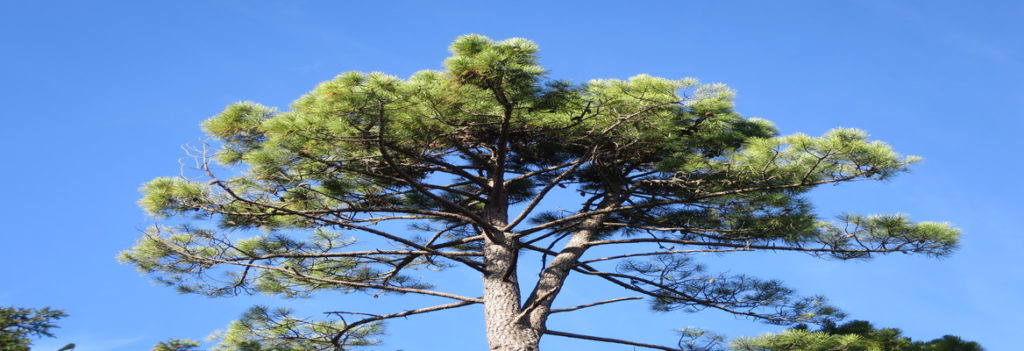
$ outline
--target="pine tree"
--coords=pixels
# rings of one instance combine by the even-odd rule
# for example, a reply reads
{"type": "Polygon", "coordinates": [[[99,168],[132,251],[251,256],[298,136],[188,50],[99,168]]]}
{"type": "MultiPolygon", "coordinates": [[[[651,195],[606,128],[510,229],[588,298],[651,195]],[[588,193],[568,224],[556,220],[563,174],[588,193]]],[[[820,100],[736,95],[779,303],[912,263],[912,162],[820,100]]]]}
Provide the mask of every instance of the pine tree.
{"type": "Polygon", "coordinates": [[[170,339],[168,340],[159,342],[149,351],[198,351],[198,348],[201,344],[197,341],[189,339],[170,339]]]}
{"type": "Polygon", "coordinates": [[[45,337],[53,337],[51,329],[56,328],[55,321],[68,316],[63,310],[54,310],[47,307],[39,309],[15,307],[0,307],[0,350],[9,351],[29,351],[32,338],[45,337]]]}
{"type": "MultiPolygon", "coordinates": [[[[810,332],[805,324],[778,334],[770,334],[754,338],[740,338],[732,341],[730,350],[737,351],[813,351],[846,350],[855,351],[859,350],[870,351],[983,351],[982,347],[976,342],[962,340],[960,337],[949,335],[928,342],[912,340],[902,335],[902,331],[894,328],[877,329],[868,321],[852,321],[839,326],[828,320],[818,331],[810,332]]],[[[724,350],[718,342],[713,350],[724,350]]]]}
{"type": "Polygon", "coordinates": [[[381,73],[348,72],[321,84],[283,111],[250,102],[234,103],[202,125],[216,143],[193,147],[200,177],[158,178],[144,185],[141,205],[152,215],[178,225],[155,225],[120,259],[185,292],[220,296],[249,293],[309,296],[319,291],[418,294],[451,300],[446,304],[372,316],[334,311],[335,319],[316,321],[292,317],[287,311],[257,307],[231,327],[221,346],[226,349],[259,349],[254,340],[271,341],[272,349],[337,350],[376,343],[384,320],[482,303],[487,338],[492,350],[536,350],[544,334],[671,350],[675,348],[547,329],[550,315],[628,299],[616,299],[567,308],[553,307],[570,274],[590,275],[617,289],[647,297],[655,310],[719,310],[772,323],[820,322],[840,314],[818,297],[800,297],[779,282],[742,275],[712,274],[692,257],[696,252],[789,251],[836,259],[865,259],[884,253],[949,254],[957,244],[959,231],[946,223],[914,222],[902,215],[844,215],[834,222],[820,220],[804,195],[815,186],[864,180],[885,180],[907,170],[918,158],[902,156],[857,129],[837,129],[817,138],[801,134],[781,136],[769,121],[743,118],[733,110],[733,94],[725,85],[639,75],[627,80],[603,79],[579,84],[549,79],[537,61],[538,46],[522,38],[494,41],[476,34],[457,38],[442,71],[423,70],[404,80],[381,73]],[[471,269],[481,274],[482,294],[470,297],[443,291],[416,277],[415,269],[471,269]],[[541,254],[545,262],[535,285],[520,284],[520,255],[541,254]],[[605,257],[586,256],[593,247],[616,247],[618,254],[605,257]],[[246,239],[232,233],[247,229],[261,229],[246,239]]]}

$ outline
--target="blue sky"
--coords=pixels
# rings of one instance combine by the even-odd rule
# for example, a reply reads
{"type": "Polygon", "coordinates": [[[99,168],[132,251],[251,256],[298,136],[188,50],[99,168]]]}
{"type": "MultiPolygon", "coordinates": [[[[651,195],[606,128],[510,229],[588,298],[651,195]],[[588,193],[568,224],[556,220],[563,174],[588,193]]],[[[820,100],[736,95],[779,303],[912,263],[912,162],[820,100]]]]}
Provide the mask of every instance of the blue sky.
{"type": "MultiPolygon", "coordinates": [[[[788,254],[708,257],[714,267],[783,280],[804,294],[824,294],[853,317],[900,329],[919,340],[954,334],[978,341],[991,350],[1019,349],[1015,336],[1024,322],[1024,280],[1018,258],[1024,247],[1017,220],[1024,214],[1020,132],[1024,127],[1024,3],[1016,1],[661,1],[499,2],[166,1],[5,1],[0,1],[0,96],[5,107],[0,127],[0,149],[4,150],[0,228],[0,305],[51,306],[69,311],[55,338],[38,342],[40,351],[75,342],[79,351],[148,349],[155,341],[172,337],[201,338],[230,322],[252,304],[293,305],[313,315],[326,308],[355,303],[378,308],[430,304],[433,300],[325,296],[319,300],[217,299],[175,294],[115,261],[114,254],[132,245],[150,221],[136,205],[138,186],[151,178],[178,174],[179,145],[200,139],[198,124],[230,103],[247,99],[282,108],[321,81],[348,70],[381,71],[404,77],[421,69],[439,69],[449,43],[460,34],[479,33],[498,39],[523,36],[540,44],[542,63],[556,79],[625,78],[639,73],[726,83],[738,91],[738,112],[774,121],[784,133],[820,134],[836,126],[862,128],[904,153],[926,158],[913,172],[886,183],[861,183],[818,190],[812,196],[824,218],[840,213],[908,213],[916,220],[951,221],[964,230],[962,249],[949,259],[891,256],[867,262],[835,262],[788,254]]],[[[552,320],[552,328],[671,345],[674,327],[708,327],[731,336],[755,335],[778,328],[713,313],[650,313],[642,303],[622,303],[552,320]]],[[[482,349],[485,345],[479,308],[394,321],[382,350],[482,349]]],[[[630,348],[546,337],[546,349],[630,350],[630,348]]],[[[596,295],[582,277],[561,299],[583,301],[596,295]]],[[[453,273],[443,285],[472,290],[473,274],[453,273]]]]}

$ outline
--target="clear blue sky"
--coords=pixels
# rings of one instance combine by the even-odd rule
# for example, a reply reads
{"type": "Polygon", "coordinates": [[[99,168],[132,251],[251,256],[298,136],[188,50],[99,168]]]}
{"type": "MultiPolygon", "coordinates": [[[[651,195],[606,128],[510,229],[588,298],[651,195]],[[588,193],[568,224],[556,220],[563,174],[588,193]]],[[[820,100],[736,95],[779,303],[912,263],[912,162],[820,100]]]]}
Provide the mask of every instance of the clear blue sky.
{"type": "MultiPolygon", "coordinates": [[[[716,267],[783,280],[805,294],[824,294],[853,317],[901,329],[916,339],[930,339],[949,333],[976,340],[991,350],[1019,350],[1019,328],[1024,325],[1021,217],[1024,109],[1024,1],[586,1],[570,2],[366,1],[0,1],[0,97],[5,107],[0,128],[3,198],[0,202],[0,305],[51,306],[69,311],[56,338],[37,343],[43,351],[74,341],[82,351],[147,349],[157,340],[173,337],[201,338],[227,324],[251,304],[296,305],[309,313],[354,303],[377,307],[407,306],[402,300],[328,296],[321,300],[216,299],[176,294],[115,261],[114,254],[132,245],[149,221],[135,204],[140,184],[154,177],[178,174],[179,145],[201,138],[198,124],[231,102],[247,99],[282,108],[321,81],[347,70],[381,71],[405,77],[419,69],[438,69],[451,40],[460,34],[479,33],[498,39],[523,36],[540,44],[542,63],[558,79],[624,78],[640,73],[727,83],[738,91],[738,110],[747,116],[771,119],[786,133],[803,132],[815,135],[837,126],[862,128],[904,153],[926,158],[914,171],[887,183],[863,183],[815,191],[814,198],[823,217],[846,211],[858,213],[910,213],[915,220],[951,221],[964,230],[962,250],[944,260],[892,255],[867,262],[834,262],[787,254],[712,258],[716,267]]],[[[732,336],[755,335],[777,328],[714,314],[649,313],[641,303],[623,303],[552,320],[552,328],[672,344],[674,327],[709,327],[732,336]]],[[[481,311],[472,309],[394,321],[382,350],[484,349],[481,311]]],[[[632,348],[546,337],[547,349],[628,350],[632,348]]],[[[563,301],[586,300],[588,282],[580,279],[563,301]]],[[[473,274],[452,275],[450,284],[477,279],[473,274]]]]}

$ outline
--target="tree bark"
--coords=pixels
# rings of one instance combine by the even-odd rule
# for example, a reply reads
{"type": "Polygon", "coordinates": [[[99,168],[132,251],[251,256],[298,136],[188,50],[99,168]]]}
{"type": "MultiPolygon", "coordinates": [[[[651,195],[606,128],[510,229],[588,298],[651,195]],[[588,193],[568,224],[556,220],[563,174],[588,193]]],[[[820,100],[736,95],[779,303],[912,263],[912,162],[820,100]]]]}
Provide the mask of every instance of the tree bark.
{"type": "MultiPolygon", "coordinates": [[[[485,272],[483,278],[483,294],[486,330],[490,351],[539,351],[539,341],[543,332],[531,328],[519,315],[521,311],[521,295],[517,272],[517,267],[519,252],[518,242],[501,230],[495,230],[485,234],[483,254],[484,254],[485,272]]],[[[490,199],[484,210],[484,216],[493,228],[503,228],[508,224],[507,197],[503,187],[503,169],[495,169],[491,185],[493,190],[490,199]]]]}
{"type": "Polygon", "coordinates": [[[487,336],[491,351],[538,351],[541,332],[530,327],[524,319],[519,318],[521,298],[516,271],[516,261],[518,255],[515,248],[509,247],[496,243],[487,243],[484,252],[484,256],[487,261],[487,272],[484,277],[484,292],[483,296],[487,336]]]}
{"type": "MultiPolygon", "coordinates": [[[[528,323],[533,329],[542,331],[546,330],[546,322],[550,314],[552,303],[564,285],[571,269],[578,263],[580,258],[589,247],[590,243],[609,214],[603,213],[584,220],[579,229],[571,237],[564,247],[544,269],[535,287],[523,307],[528,309],[528,323]]],[[[617,194],[609,193],[599,206],[603,208],[617,206],[620,201],[617,194]]]]}

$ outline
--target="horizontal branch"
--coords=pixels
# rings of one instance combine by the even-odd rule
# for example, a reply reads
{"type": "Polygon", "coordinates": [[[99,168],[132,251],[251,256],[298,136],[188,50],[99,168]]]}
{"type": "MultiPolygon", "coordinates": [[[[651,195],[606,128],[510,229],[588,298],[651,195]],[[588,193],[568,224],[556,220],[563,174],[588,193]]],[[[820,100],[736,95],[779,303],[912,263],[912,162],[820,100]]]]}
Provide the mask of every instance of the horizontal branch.
{"type": "MultiPolygon", "coordinates": [[[[604,222],[602,225],[614,227],[621,227],[651,231],[655,231],[674,232],[678,231],[697,232],[733,233],[755,232],[755,229],[731,229],[713,228],[691,227],[664,227],[654,226],[636,225],[628,223],[610,222],[604,222]]],[[[704,208],[722,208],[720,207],[704,206],[694,205],[695,207],[704,208]]]]}
{"type": "Polygon", "coordinates": [[[346,222],[328,219],[321,216],[315,216],[306,214],[290,209],[282,207],[264,204],[260,204],[240,196],[226,184],[218,178],[207,168],[207,176],[214,180],[211,182],[216,185],[226,192],[236,200],[255,205],[260,206],[295,215],[315,221],[319,221],[330,225],[334,225],[345,228],[359,230],[410,246],[411,247],[427,251],[433,254],[448,258],[464,264],[469,267],[482,272],[481,264],[477,262],[457,256],[446,256],[442,252],[427,246],[424,246],[407,239],[379,230],[363,226],[356,225],[346,222]]]}
{"type": "Polygon", "coordinates": [[[380,230],[367,227],[343,223],[338,223],[337,225],[352,229],[361,230],[373,234],[420,249],[427,251],[432,255],[438,255],[464,264],[473,269],[483,272],[482,263],[474,261],[461,257],[461,255],[450,256],[443,254],[448,251],[440,251],[430,246],[425,246],[380,230]]]}
{"type": "Polygon", "coordinates": [[[556,309],[550,310],[550,313],[555,313],[568,312],[590,307],[611,303],[623,301],[643,299],[643,297],[639,296],[635,296],[631,297],[626,297],[607,300],[586,304],[568,308],[556,309]]]}
{"type": "Polygon", "coordinates": [[[509,179],[504,182],[506,186],[516,181],[522,180],[541,174],[557,170],[563,168],[571,166],[578,161],[571,161],[556,165],[545,168],[524,173],[518,176],[509,179]]]}
{"type": "Polygon", "coordinates": [[[764,314],[753,312],[754,308],[767,305],[757,305],[750,307],[746,307],[747,311],[736,309],[726,305],[732,305],[742,308],[740,301],[734,302],[727,302],[702,299],[692,295],[683,292],[670,286],[649,280],[638,276],[616,273],[599,271],[591,267],[585,265],[573,269],[576,271],[584,274],[597,276],[630,290],[638,292],[659,299],[669,298],[672,299],[680,299],[697,305],[720,310],[728,313],[776,322],[801,322],[801,319],[788,318],[781,316],[764,314]],[[671,295],[648,290],[637,286],[637,282],[649,285],[658,289],[657,291],[665,291],[671,293],[671,295]],[[630,280],[631,284],[624,283],[618,278],[630,280]]]}
{"type": "Polygon", "coordinates": [[[853,180],[859,175],[827,180],[789,184],[742,188],[724,191],[703,194],[695,197],[682,199],[675,199],[659,201],[654,201],[631,205],[619,206],[604,208],[583,212],[549,221],[515,233],[518,236],[524,236],[569,222],[579,220],[601,214],[625,210],[642,209],[670,205],[690,203],[694,203],[716,197],[752,192],[781,190],[813,186],[853,180]]]}
{"type": "Polygon", "coordinates": [[[469,297],[448,293],[430,290],[372,284],[340,280],[311,276],[301,273],[294,269],[288,269],[281,267],[250,263],[233,261],[208,257],[204,257],[193,254],[174,245],[170,244],[158,237],[147,235],[152,240],[158,241],[177,254],[185,256],[193,260],[210,264],[225,264],[280,272],[295,276],[302,279],[332,284],[354,288],[375,289],[380,290],[436,296],[474,303],[483,303],[482,299],[469,297]]]}
{"type": "MultiPolygon", "coordinates": [[[[634,291],[655,298],[664,298],[668,296],[638,287],[635,283],[631,284],[622,281],[618,278],[628,279],[632,282],[638,282],[650,285],[658,288],[662,290],[672,292],[679,298],[704,306],[720,310],[737,315],[742,315],[750,317],[774,321],[796,322],[799,320],[793,320],[782,318],[778,318],[753,312],[736,310],[722,305],[720,302],[704,300],[695,297],[668,286],[651,281],[642,277],[618,273],[604,272],[583,263],[578,263],[572,270],[580,273],[599,277],[628,290],[634,291]]],[[[553,251],[531,245],[525,245],[522,247],[532,250],[551,255],[555,254],[553,251]]]]}
{"type": "Polygon", "coordinates": [[[825,253],[863,254],[901,252],[905,250],[900,246],[890,249],[864,249],[858,250],[827,248],[828,247],[813,248],[794,246],[757,245],[746,243],[709,242],[663,238],[631,238],[627,239],[622,239],[600,240],[590,242],[589,246],[635,243],[651,243],[674,244],[714,247],[726,247],[740,249],[735,251],[769,250],[776,251],[795,251],[802,252],[825,253]]]}
{"type": "Polygon", "coordinates": [[[403,250],[370,250],[366,251],[334,252],[312,253],[278,254],[258,255],[248,255],[243,258],[239,258],[239,260],[250,260],[252,259],[261,260],[281,258],[321,258],[344,257],[360,257],[382,255],[427,255],[454,256],[482,256],[482,253],[478,252],[444,251],[403,250]]]}
{"type": "Polygon", "coordinates": [[[732,252],[753,251],[752,249],[744,248],[740,248],[738,249],[706,249],[684,250],[660,251],[637,253],[619,255],[593,259],[585,261],[581,261],[580,264],[587,264],[596,262],[612,260],[633,257],[647,256],[694,253],[715,253],[732,252]]]}
{"type": "MultiPolygon", "coordinates": [[[[401,312],[384,315],[378,315],[356,321],[348,324],[333,337],[331,341],[332,344],[340,347],[339,342],[344,334],[346,332],[360,325],[373,322],[419,314],[432,312],[461,307],[482,302],[466,301],[454,303],[405,311],[401,312]]],[[[328,313],[335,313],[333,312],[325,312],[328,313]]]]}
{"type": "Polygon", "coordinates": [[[681,351],[681,349],[658,345],[638,342],[626,340],[603,337],[585,335],[565,332],[550,330],[544,330],[544,334],[573,338],[595,341],[623,344],[628,345],[642,347],[652,349],[670,351],[681,351]]]}

